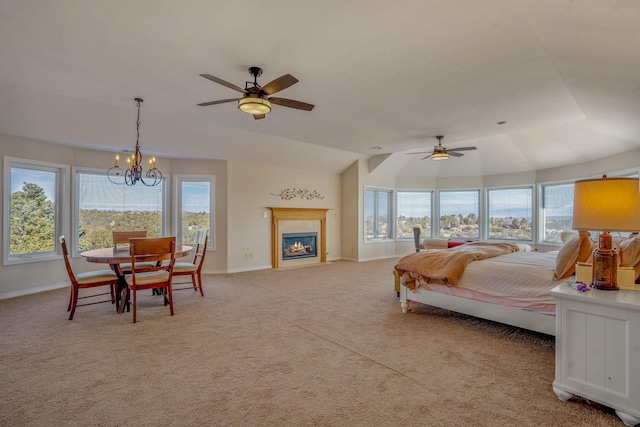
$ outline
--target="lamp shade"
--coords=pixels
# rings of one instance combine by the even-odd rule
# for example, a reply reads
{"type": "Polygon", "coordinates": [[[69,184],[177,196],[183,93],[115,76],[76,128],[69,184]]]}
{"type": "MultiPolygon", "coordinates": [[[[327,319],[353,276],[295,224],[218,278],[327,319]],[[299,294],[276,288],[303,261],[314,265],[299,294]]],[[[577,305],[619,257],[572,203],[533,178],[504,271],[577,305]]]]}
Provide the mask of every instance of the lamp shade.
{"type": "Polygon", "coordinates": [[[573,229],[582,230],[617,231],[640,231],[640,187],[638,178],[608,178],[604,177],[600,179],[589,179],[575,182],[574,192],[573,229]]]}
{"type": "Polygon", "coordinates": [[[432,160],[445,160],[449,158],[450,157],[449,153],[445,152],[435,152],[431,157],[432,160]]]}
{"type": "Polygon", "coordinates": [[[271,103],[266,99],[262,97],[258,96],[252,96],[250,95],[238,100],[238,108],[244,112],[250,114],[258,115],[270,113],[271,109],[271,103]]]}

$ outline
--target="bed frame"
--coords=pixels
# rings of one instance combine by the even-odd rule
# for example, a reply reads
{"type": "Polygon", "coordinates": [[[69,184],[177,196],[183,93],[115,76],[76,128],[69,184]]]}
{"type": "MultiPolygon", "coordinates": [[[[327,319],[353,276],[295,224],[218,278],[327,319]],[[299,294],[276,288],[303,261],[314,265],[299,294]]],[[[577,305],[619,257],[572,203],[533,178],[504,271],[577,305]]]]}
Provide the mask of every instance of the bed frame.
{"type": "Polygon", "coordinates": [[[455,296],[419,289],[415,293],[402,285],[396,271],[394,271],[395,289],[398,294],[403,314],[409,310],[409,302],[413,301],[469,315],[480,318],[555,336],[556,332],[556,316],[523,309],[516,308],[455,296]]]}

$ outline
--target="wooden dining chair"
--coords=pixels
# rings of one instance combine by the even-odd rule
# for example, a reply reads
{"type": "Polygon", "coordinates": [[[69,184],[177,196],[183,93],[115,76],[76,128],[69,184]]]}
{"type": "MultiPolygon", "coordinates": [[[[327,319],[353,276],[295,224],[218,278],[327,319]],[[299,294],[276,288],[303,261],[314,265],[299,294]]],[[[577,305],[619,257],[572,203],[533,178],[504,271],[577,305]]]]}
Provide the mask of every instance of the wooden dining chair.
{"type": "Polygon", "coordinates": [[[172,276],[175,260],[175,237],[165,237],[161,238],[130,238],[131,274],[126,276],[127,285],[129,290],[132,294],[133,322],[137,321],[137,291],[146,289],[161,288],[164,304],[170,306],[170,315],[174,314],[172,291],[172,276]]]}
{"type": "Polygon", "coordinates": [[[60,235],[60,242],[67,272],[71,283],[70,299],[68,306],[68,311],[70,311],[69,320],[73,319],[77,307],[108,302],[115,303],[115,294],[118,284],[118,277],[114,271],[110,270],[101,270],[75,274],[71,267],[65,237],[60,235]],[[80,289],[85,289],[98,287],[109,286],[111,291],[95,294],[90,294],[80,297],[79,294],[80,289]],[[77,300],[100,297],[104,295],[110,295],[110,300],[98,300],[92,299],[85,303],[79,304],[77,300]]]}
{"type": "Polygon", "coordinates": [[[137,230],[135,231],[112,231],[112,238],[114,246],[114,250],[122,249],[123,250],[129,250],[129,239],[134,238],[147,238],[147,230],[137,230]]]}
{"type": "MultiPolygon", "coordinates": [[[[204,296],[202,283],[201,272],[207,250],[208,238],[207,231],[198,231],[196,238],[196,247],[191,262],[176,262],[173,271],[173,276],[191,276],[191,280],[192,286],[186,287],[174,288],[174,290],[183,290],[192,289],[195,291],[199,290],[202,296],[204,296]]],[[[183,284],[189,282],[174,282],[174,284],[183,284]]]]}
{"type": "MultiPolygon", "coordinates": [[[[120,250],[124,250],[129,251],[130,244],[129,240],[132,238],[147,238],[147,230],[137,230],[135,231],[112,231],[112,238],[114,247],[114,251],[120,250]]],[[[123,274],[131,274],[131,263],[123,263],[119,266],[123,274]]]]}

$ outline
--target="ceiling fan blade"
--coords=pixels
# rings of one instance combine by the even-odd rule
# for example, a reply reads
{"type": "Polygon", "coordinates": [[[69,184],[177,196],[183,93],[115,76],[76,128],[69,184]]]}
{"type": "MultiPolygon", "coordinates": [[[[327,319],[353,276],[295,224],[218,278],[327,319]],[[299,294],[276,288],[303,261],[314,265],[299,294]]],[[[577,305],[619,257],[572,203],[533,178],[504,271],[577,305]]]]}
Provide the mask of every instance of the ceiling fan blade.
{"type": "Polygon", "coordinates": [[[452,151],[464,151],[475,150],[478,148],[474,147],[461,147],[457,148],[448,148],[449,152],[452,151]]]}
{"type": "Polygon", "coordinates": [[[449,150],[449,151],[446,152],[451,156],[460,157],[464,155],[464,154],[449,150]]]}
{"type": "Polygon", "coordinates": [[[432,154],[430,155],[429,155],[420,159],[421,160],[423,160],[431,158],[433,154],[432,154]]]}
{"type": "Polygon", "coordinates": [[[205,106],[214,105],[218,104],[231,102],[236,101],[238,101],[237,97],[233,99],[227,99],[215,101],[213,101],[197,104],[199,106],[205,106]]]}
{"type": "Polygon", "coordinates": [[[289,87],[298,82],[298,79],[289,74],[286,74],[268,83],[262,87],[262,92],[267,95],[270,95],[285,89],[289,87]]]}
{"type": "Polygon", "coordinates": [[[253,116],[255,120],[265,119],[263,118],[265,118],[265,114],[254,114],[253,116]]]}
{"type": "Polygon", "coordinates": [[[429,151],[425,152],[420,152],[404,153],[408,155],[419,154],[425,154],[431,152],[429,151]]]}
{"type": "Polygon", "coordinates": [[[269,98],[269,101],[274,104],[297,109],[301,110],[310,111],[314,108],[314,105],[306,103],[299,101],[282,98],[269,98]]]}
{"type": "Polygon", "coordinates": [[[211,75],[207,74],[200,74],[200,76],[227,87],[242,93],[245,93],[245,89],[211,75]]]}

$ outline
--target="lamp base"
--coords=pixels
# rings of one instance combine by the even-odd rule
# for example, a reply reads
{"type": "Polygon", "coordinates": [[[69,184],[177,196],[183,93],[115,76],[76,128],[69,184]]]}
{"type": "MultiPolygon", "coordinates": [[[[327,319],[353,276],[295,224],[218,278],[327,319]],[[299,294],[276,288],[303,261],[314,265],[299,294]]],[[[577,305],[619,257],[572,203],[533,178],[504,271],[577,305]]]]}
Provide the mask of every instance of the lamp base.
{"type": "Polygon", "coordinates": [[[591,287],[596,289],[605,290],[618,290],[617,279],[618,254],[612,247],[612,238],[608,232],[600,233],[599,240],[599,245],[593,253],[593,273],[591,287]]]}
{"type": "Polygon", "coordinates": [[[592,284],[591,287],[595,289],[606,290],[619,290],[619,287],[614,283],[612,284],[603,285],[597,284],[592,284]]]}

